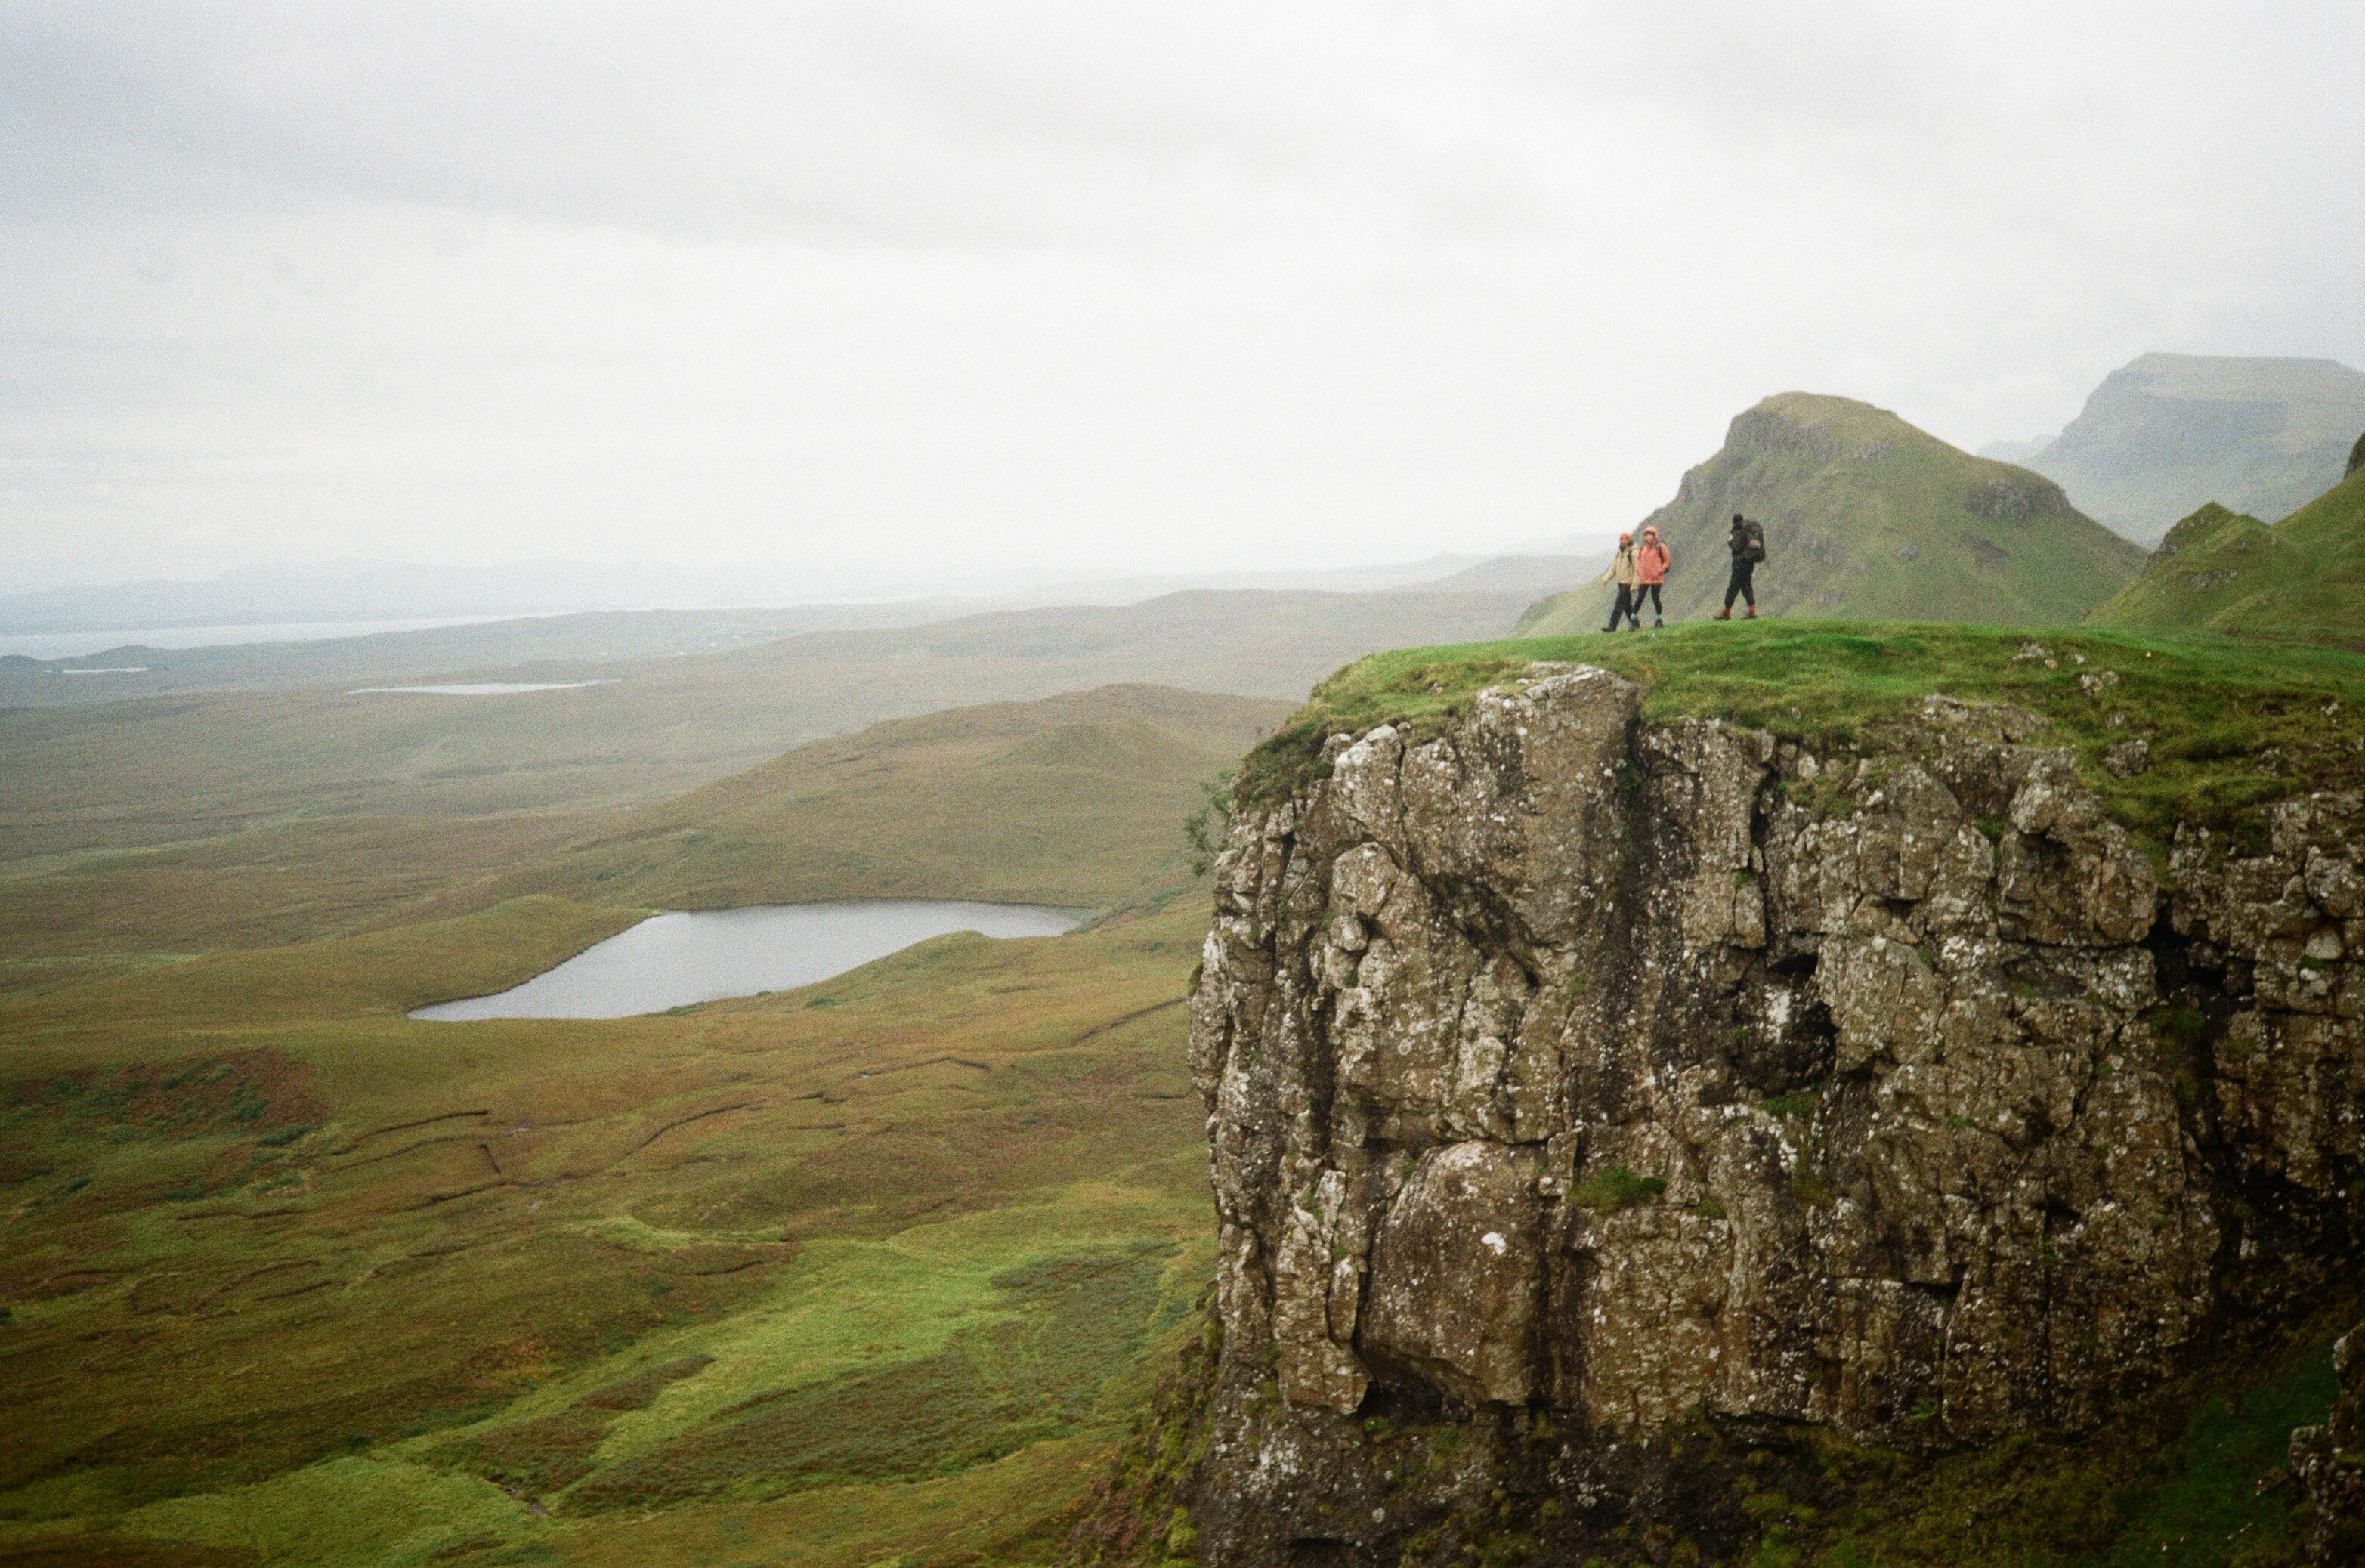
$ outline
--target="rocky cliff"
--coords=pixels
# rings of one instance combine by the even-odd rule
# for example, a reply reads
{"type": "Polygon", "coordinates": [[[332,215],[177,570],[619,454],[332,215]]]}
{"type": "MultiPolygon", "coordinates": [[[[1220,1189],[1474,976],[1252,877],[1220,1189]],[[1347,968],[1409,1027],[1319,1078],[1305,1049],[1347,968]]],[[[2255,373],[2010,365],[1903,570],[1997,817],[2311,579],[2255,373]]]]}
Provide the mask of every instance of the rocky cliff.
{"type": "Polygon", "coordinates": [[[1601,669],[1542,665],[1475,696],[1427,734],[1392,724],[1327,742],[1327,778],[1237,816],[1217,871],[1216,924],[1193,1002],[1193,1071],[1206,1100],[1222,1255],[1215,1309],[1222,1331],[1182,1497],[1201,1560],[1230,1564],[1441,1561],[1511,1523],[1545,1560],[1698,1561],[1745,1549],[1762,1524],[1664,1437],[1680,1421],[1709,1421],[1733,1442],[1821,1431],[1911,1456],[2035,1428],[2079,1429],[2190,1362],[2236,1321],[2274,1316],[2348,1268],[2365,1212],[2357,1114],[2365,1090],[2365,806],[2354,793],[2303,796],[2276,806],[2260,843],[2183,830],[2162,867],[2131,843],[2029,712],[1944,700],[1823,753],[1709,720],[1645,723],[1640,686],[1601,669]]]}
{"type": "Polygon", "coordinates": [[[2324,1423],[2294,1431],[2289,1449],[2291,1465],[2309,1503],[2312,1518],[2308,1543],[2313,1562],[2345,1564],[2365,1561],[2365,1325],[2337,1340],[2333,1359],[2340,1394],[2324,1423]]]}

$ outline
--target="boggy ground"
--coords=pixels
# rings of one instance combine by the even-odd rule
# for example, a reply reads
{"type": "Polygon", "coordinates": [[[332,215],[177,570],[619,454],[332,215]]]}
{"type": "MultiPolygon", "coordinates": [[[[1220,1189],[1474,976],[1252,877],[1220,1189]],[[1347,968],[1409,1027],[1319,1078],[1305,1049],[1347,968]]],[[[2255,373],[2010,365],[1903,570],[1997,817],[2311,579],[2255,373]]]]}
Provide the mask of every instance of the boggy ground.
{"type": "MultiPolygon", "coordinates": [[[[19,858],[0,894],[12,965],[0,994],[0,1562],[112,1564],[990,1562],[1040,1559],[1210,1272],[1201,1114],[1183,1070],[1183,989],[1205,927],[1176,819],[1198,781],[1280,711],[1273,704],[1133,688],[851,736],[776,773],[797,810],[732,861],[741,898],[987,893],[1038,884],[1113,911],[1084,933],[1033,942],[947,935],[819,986],[615,1022],[415,1023],[410,1006],[507,987],[641,917],[708,884],[712,855],[603,904],[620,814],[296,821],[248,834],[49,864],[19,858]],[[927,830],[901,852],[890,838],[902,798],[927,830]],[[530,891],[560,865],[573,899],[530,891]]],[[[769,793],[723,790],[733,811],[761,813],[769,793]]],[[[700,831],[673,811],[664,834],[700,831]]]]}

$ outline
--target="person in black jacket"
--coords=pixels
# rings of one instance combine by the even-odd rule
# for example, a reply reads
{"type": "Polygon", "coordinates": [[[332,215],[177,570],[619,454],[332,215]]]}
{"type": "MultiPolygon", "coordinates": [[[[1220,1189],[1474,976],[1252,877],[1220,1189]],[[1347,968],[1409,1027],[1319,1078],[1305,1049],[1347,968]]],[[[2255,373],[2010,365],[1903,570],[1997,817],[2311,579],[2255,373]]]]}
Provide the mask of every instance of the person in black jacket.
{"type": "Polygon", "coordinates": [[[1736,596],[1746,599],[1746,619],[1757,618],[1754,588],[1754,567],[1766,557],[1762,525],[1735,512],[1727,542],[1732,558],[1732,568],[1722,609],[1714,619],[1730,621],[1736,596]]]}

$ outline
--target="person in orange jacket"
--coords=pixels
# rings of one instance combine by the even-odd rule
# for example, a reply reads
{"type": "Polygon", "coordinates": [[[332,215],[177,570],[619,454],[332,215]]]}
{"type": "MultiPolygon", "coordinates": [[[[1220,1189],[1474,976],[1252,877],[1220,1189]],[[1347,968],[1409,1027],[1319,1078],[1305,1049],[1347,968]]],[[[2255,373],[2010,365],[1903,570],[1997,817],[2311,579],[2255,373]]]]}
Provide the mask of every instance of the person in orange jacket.
{"type": "Polygon", "coordinates": [[[1653,629],[1664,626],[1662,586],[1672,563],[1671,555],[1654,525],[1644,528],[1642,544],[1636,555],[1637,586],[1634,591],[1633,609],[1635,622],[1639,630],[1639,611],[1646,596],[1653,608],[1653,629]]]}

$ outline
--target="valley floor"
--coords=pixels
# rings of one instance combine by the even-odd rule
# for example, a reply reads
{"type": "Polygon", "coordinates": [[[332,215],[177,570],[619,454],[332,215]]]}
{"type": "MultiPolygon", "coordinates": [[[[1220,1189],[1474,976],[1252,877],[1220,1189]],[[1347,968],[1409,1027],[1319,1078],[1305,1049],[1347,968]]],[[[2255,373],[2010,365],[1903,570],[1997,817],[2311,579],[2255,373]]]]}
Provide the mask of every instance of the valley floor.
{"type": "Polygon", "coordinates": [[[249,834],[58,860],[19,857],[0,879],[0,1562],[114,1564],[1037,1562],[1054,1551],[1092,1472],[1183,1335],[1212,1268],[1200,1107],[1184,1073],[1182,993],[1205,929],[1204,896],[1189,896],[1179,819],[1198,786],[1278,711],[1273,704],[1136,688],[993,711],[983,725],[912,721],[852,744],[853,785],[810,770],[737,793],[688,827],[600,812],[483,818],[290,820],[249,834]],[[814,986],[622,1020],[422,1023],[404,1014],[424,1002],[504,989],[687,893],[647,868],[670,856],[701,877],[725,866],[743,899],[923,892],[999,895],[1037,882],[1111,913],[1068,937],[1003,941],[949,935],[814,986]],[[625,898],[603,897],[618,832],[656,844],[625,898]],[[697,854],[701,828],[720,824],[728,855],[697,854]],[[925,801],[991,801],[965,818],[925,801]]]}

